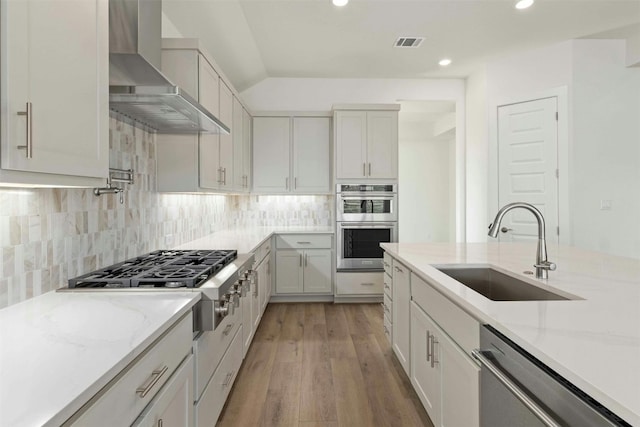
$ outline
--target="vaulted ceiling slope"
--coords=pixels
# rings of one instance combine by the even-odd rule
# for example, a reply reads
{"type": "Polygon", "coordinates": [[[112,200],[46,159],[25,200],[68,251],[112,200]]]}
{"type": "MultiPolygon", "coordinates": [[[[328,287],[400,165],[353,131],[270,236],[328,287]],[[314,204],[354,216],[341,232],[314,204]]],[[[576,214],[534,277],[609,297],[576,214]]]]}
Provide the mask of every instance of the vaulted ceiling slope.
{"type": "Polygon", "coordinates": [[[383,78],[422,78],[465,77],[473,68],[490,59],[564,40],[609,33],[621,27],[632,28],[640,22],[640,0],[538,0],[529,10],[514,9],[515,0],[354,0],[341,9],[333,5],[330,0],[163,0],[164,12],[184,37],[199,37],[237,89],[242,91],[268,77],[383,78]],[[393,48],[394,42],[399,36],[422,36],[426,39],[417,49],[393,48]],[[438,60],[444,57],[452,58],[454,64],[445,68],[438,66],[438,60]]]}

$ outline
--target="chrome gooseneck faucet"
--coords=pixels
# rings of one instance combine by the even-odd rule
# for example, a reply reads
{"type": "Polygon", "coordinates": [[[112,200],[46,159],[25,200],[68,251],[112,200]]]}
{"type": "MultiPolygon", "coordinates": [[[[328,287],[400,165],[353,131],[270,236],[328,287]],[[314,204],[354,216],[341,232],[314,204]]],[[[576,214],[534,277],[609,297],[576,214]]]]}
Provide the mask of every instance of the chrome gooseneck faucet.
{"type": "Polygon", "coordinates": [[[548,270],[552,271],[556,269],[556,264],[548,261],[547,256],[545,230],[545,222],[542,213],[535,207],[529,203],[521,202],[514,202],[506,205],[499,210],[492,224],[489,225],[489,230],[488,235],[495,238],[497,237],[501,221],[506,213],[515,208],[523,208],[533,213],[537,220],[538,226],[538,240],[536,262],[534,266],[536,269],[536,278],[544,279],[548,278],[548,270]]]}

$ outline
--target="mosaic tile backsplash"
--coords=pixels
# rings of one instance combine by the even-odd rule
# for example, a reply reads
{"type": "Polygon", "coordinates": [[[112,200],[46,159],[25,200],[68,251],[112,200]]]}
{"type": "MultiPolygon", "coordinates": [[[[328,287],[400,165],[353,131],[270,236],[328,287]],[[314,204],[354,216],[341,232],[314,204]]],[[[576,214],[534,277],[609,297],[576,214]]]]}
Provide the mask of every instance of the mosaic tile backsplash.
{"type": "Polygon", "coordinates": [[[112,118],[110,124],[110,166],[124,169],[133,168],[135,172],[135,185],[125,185],[125,204],[120,204],[117,195],[94,196],[91,189],[0,189],[0,308],[19,302],[66,285],[68,279],[153,250],[175,246],[228,227],[245,227],[269,225],[332,225],[332,196],[253,196],[160,194],[156,192],[155,155],[155,135],[112,118]]]}

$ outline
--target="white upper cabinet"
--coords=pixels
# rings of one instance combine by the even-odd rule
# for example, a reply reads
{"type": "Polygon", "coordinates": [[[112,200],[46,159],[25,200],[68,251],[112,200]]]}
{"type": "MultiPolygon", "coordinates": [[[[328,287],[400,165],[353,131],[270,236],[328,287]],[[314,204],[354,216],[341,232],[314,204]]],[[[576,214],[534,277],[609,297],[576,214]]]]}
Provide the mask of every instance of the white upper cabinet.
{"type": "Polygon", "coordinates": [[[288,192],[290,188],[289,166],[290,160],[289,154],[290,136],[290,119],[286,117],[253,117],[253,190],[257,192],[288,192]]]}
{"type": "MultiPolygon", "coordinates": [[[[233,136],[230,134],[220,134],[220,141],[218,161],[218,165],[220,177],[219,188],[223,190],[231,190],[233,186],[233,136]]],[[[232,123],[233,117],[233,96],[231,91],[225,83],[221,79],[219,83],[220,91],[220,114],[219,119],[232,130],[234,128],[232,123]]]]}
{"type": "Polygon", "coordinates": [[[231,129],[231,134],[167,135],[157,135],[157,164],[158,192],[230,192],[249,191],[249,173],[244,173],[245,157],[251,155],[243,150],[245,119],[241,102],[234,96],[232,90],[217,73],[209,59],[191,39],[180,40],[168,39],[162,53],[162,72],[173,82],[185,90],[222,122],[231,129]]]}
{"type": "Polygon", "coordinates": [[[330,160],[329,156],[330,118],[304,117],[293,117],[293,145],[292,149],[293,157],[293,186],[292,191],[298,193],[330,192],[330,160]]]}
{"type": "Polygon", "coordinates": [[[334,118],[336,130],[335,134],[336,180],[361,180],[366,179],[397,180],[398,146],[398,115],[397,110],[389,111],[384,110],[362,111],[340,110],[335,112],[334,118]]]}
{"type": "Polygon", "coordinates": [[[108,4],[106,0],[81,0],[49,1],[23,0],[17,1],[1,0],[1,92],[2,96],[1,129],[1,164],[0,181],[46,185],[84,185],[91,186],[103,183],[108,174],[108,129],[109,125],[108,86],[108,4]]]}
{"type": "Polygon", "coordinates": [[[253,119],[253,191],[258,192],[268,192],[310,194],[327,193],[331,192],[330,183],[330,117],[258,117],[253,119]]]}
{"type": "Polygon", "coordinates": [[[232,131],[233,143],[233,189],[237,192],[248,192],[250,187],[251,165],[251,117],[236,97],[233,97],[233,127],[232,131]]]}

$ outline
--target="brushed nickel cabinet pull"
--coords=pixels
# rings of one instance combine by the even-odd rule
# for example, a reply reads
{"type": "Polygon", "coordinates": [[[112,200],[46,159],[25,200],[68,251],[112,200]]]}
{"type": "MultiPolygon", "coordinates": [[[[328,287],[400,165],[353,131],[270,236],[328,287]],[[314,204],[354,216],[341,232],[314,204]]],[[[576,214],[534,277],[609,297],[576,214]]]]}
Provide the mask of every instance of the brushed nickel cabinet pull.
{"type": "Polygon", "coordinates": [[[297,177],[294,177],[294,189],[297,189],[297,177]]]}
{"type": "Polygon", "coordinates": [[[368,282],[363,282],[365,283],[361,283],[361,285],[366,286],[374,286],[375,284],[376,283],[368,282]]]}
{"type": "Polygon", "coordinates": [[[287,176],[285,179],[285,189],[288,190],[289,190],[289,179],[287,176]]]}
{"type": "Polygon", "coordinates": [[[26,145],[18,145],[17,148],[26,150],[26,158],[32,158],[33,150],[33,124],[32,103],[27,101],[26,106],[26,111],[21,111],[17,113],[20,116],[26,116],[26,145]]]}
{"type": "Polygon", "coordinates": [[[295,243],[299,244],[303,244],[307,245],[312,243],[309,241],[298,241],[295,243]]]}
{"type": "Polygon", "coordinates": [[[302,261],[303,255],[301,254],[303,253],[299,254],[299,266],[302,267],[303,259],[302,261]]]}
{"type": "Polygon", "coordinates": [[[227,335],[229,334],[234,325],[235,324],[231,323],[226,326],[222,333],[226,336],[227,335]]]}
{"type": "Polygon", "coordinates": [[[163,420],[161,419],[159,419],[157,425],[159,427],[163,427],[163,420]]]}
{"type": "Polygon", "coordinates": [[[363,176],[366,176],[366,163],[363,163],[363,176]]]}
{"type": "Polygon", "coordinates": [[[151,379],[147,385],[140,387],[136,389],[136,393],[143,399],[155,385],[159,380],[168,370],[168,366],[165,365],[163,368],[152,371],[151,379]]]}
{"type": "Polygon", "coordinates": [[[369,171],[368,175],[371,176],[371,163],[368,163],[368,173],[369,171]]]}
{"type": "Polygon", "coordinates": [[[426,361],[429,362],[431,354],[430,351],[430,345],[431,337],[430,332],[431,331],[427,330],[426,335],[426,361]]]}

